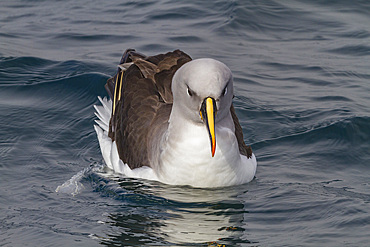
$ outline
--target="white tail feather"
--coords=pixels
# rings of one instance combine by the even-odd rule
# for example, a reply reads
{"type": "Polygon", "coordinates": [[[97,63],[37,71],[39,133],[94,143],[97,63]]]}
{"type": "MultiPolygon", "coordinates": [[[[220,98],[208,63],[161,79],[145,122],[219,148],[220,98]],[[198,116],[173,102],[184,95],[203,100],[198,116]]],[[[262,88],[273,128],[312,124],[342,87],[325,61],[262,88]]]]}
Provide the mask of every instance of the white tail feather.
{"type": "Polygon", "coordinates": [[[96,109],[95,115],[102,121],[107,124],[109,124],[110,116],[112,116],[108,113],[110,112],[107,112],[103,106],[100,106],[94,105],[95,111],[96,109]]]}
{"type": "Polygon", "coordinates": [[[94,121],[99,125],[94,125],[94,128],[97,134],[98,139],[101,152],[105,161],[107,165],[110,169],[114,169],[111,160],[111,156],[112,140],[108,137],[109,127],[109,123],[111,115],[112,110],[112,101],[107,99],[106,97],[102,98],[98,96],[99,101],[103,104],[101,105],[94,105],[95,111],[96,109],[95,115],[100,119],[94,121]]]}
{"type": "Polygon", "coordinates": [[[109,128],[110,127],[103,122],[104,121],[99,120],[95,120],[95,121],[99,126],[99,127],[103,129],[103,130],[108,132],[109,128]]]}
{"type": "Polygon", "coordinates": [[[111,115],[112,109],[112,101],[107,99],[105,96],[103,99],[99,96],[98,97],[99,101],[101,102],[103,106],[107,113],[108,111],[109,115],[111,115]]]}
{"type": "Polygon", "coordinates": [[[113,169],[113,166],[110,157],[111,157],[111,153],[112,143],[111,139],[108,137],[107,132],[104,132],[99,126],[95,125],[94,124],[94,128],[97,134],[98,138],[99,144],[103,158],[104,159],[107,166],[111,169],[113,169]]]}

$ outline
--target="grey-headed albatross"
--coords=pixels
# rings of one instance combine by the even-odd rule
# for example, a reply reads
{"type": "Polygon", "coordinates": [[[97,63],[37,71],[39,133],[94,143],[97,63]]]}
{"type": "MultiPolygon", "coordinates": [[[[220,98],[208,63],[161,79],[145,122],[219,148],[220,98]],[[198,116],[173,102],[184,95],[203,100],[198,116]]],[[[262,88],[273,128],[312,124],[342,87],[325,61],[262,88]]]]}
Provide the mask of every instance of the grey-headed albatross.
{"type": "Polygon", "coordinates": [[[254,177],[257,165],[256,159],[250,147],[244,143],[242,130],[237,117],[232,102],[233,94],[233,80],[231,71],[227,66],[216,60],[207,58],[193,60],[186,54],[179,50],[153,56],[145,56],[130,48],[124,54],[119,65],[117,74],[108,80],[105,87],[111,99],[100,99],[102,106],[95,106],[98,125],[95,125],[103,157],[108,167],[127,176],[155,180],[172,185],[189,185],[195,187],[218,187],[236,185],[251,181],[254,177]]]}

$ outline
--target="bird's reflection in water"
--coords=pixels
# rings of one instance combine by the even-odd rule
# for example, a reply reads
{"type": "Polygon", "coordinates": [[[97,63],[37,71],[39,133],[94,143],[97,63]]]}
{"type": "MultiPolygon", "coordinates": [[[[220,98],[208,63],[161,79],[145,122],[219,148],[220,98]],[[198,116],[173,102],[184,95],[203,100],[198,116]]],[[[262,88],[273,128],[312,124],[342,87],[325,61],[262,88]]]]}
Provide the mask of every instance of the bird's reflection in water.
{"type": "Polygon", "coordinates": [[[240,239],[244,233],[243,223],[245,214],[248,213],[244,205],[241,195],[247,193],[247,186],[242,186],[212,189],[200,189],[182,186],[170,186],[150,181],[116,178],[121,191],[116,191],[118,199],[123,202],[119,212],[110,212],[107,221],[112,227],[106,238],[102,239],[102,244],[106,244],[141,245],[158,243],[167,244],[207,244],[211,246],[227,242],[231,239],[240,239]]]}

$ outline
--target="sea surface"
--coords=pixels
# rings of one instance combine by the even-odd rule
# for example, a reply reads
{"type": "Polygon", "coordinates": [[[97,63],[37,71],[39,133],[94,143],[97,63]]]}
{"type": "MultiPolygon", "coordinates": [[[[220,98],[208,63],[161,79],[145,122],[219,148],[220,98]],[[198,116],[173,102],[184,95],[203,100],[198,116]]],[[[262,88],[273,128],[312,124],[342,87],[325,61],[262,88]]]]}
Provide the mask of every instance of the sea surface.
{"type": "Polygon", "coordinates": [[[15,1],[0,1],[0,246],[257,246],[370,246],[370,1],[325,0],[201,1],[99,1],[93,0],[71,1],[15,1]],[[95,118],[93,105],[98,103],[97,96],[107,96],[104,87],[106,80],[115,73],[122,54],[129,47],[151,56],[180,48],[194,58],[211,57],[226,63],[233,72],[235,89],[234,104],[244,132],[245,142],[251,144],[258,161],[256,178],[250,183],[232,187],[212,189],[197,189],[186,186],[171,186],[151,181],[128,178],[114,174],[105,167],[93,126],[95,118]],[[64,183],[64,190],[55,190],[64,183]]]}

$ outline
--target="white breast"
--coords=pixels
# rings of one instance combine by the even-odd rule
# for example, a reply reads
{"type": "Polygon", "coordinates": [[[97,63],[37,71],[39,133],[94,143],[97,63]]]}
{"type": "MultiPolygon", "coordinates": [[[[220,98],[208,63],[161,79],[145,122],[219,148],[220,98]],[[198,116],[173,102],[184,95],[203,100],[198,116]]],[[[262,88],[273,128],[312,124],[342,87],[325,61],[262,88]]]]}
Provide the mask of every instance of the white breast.
{"type": "Polygon", "coordinates": [[[220,123],[216,129],[216,150],[214,158],[211,155],[211,148],[208,133],[204,125],[196,125],[188,123],[189,126],[183,125],[180,132],[178,131],[172,136],[170,132],[160,157],[160,163],[156,172],[159,180],[165,183],[179,185],[190,185],[196,187],[219,187],[245,183],[251,181],[255,175],[256,167],[256,161],[254,156],[250,160],[244,156],[240,155],[237,141],[233,129],[223,127],[220,123]]]}

